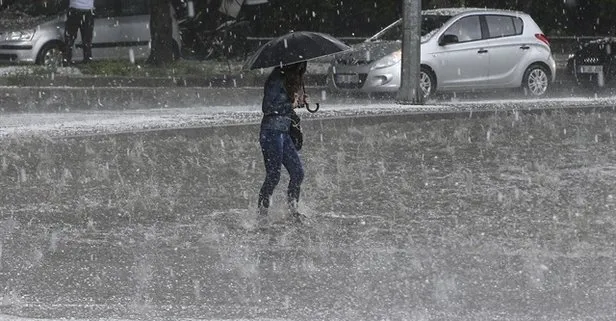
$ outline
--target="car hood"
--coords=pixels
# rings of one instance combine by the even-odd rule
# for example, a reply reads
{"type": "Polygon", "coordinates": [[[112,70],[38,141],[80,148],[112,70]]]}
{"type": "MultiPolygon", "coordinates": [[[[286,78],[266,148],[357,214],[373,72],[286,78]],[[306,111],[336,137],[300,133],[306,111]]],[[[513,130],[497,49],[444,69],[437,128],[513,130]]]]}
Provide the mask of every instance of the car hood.
{"type": "Polygon", "coordinates": [[[397,50],[401,49],[401,42],[397,41],[379,41],[377,42],[364,42],[354,45],[348,50],[335,56],[335,60],[337,64],[356,65],[369,64],[397,50]]]}

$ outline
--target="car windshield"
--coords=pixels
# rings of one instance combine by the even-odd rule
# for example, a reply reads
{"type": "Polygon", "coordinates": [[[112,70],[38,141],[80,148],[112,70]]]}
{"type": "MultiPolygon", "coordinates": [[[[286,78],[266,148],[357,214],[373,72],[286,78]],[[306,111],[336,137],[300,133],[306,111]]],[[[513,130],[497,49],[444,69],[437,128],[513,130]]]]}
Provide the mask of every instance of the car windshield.
{"type": "Polygon", "coordinates": [[[10,13],[17,15],[20,13],[30,16],[34,17],[55,15],[59,13],[63,7],[61,0],[37,0],[33,1],[17,1],[9,5],[2,9],[2,13],[5,15],[10,15],[10,13]]]}
{"type": "MultiPolygon", "coordinates": [[[[451,17],[447,15],[423,15],[422,18],[421,30],[421,34],[422,38],[429,37],[437,30],[447,22],[451,17]]],[[[402,39],[403,31],[403,27],[402,20],[400,20],[384,29],[373,37],[368,40],[370,41],[399,41],[402,39]]]]}

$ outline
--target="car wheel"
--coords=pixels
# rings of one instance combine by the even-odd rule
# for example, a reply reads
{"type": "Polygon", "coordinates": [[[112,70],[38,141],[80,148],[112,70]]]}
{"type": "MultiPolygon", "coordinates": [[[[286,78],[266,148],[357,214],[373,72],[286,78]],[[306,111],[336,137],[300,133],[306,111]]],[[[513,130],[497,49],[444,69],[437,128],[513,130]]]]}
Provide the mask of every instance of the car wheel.
{"type": "Polygon", "coordinates": [[[53,66],[57,67],[62,66],[63,53],[62,48],[62,43],[50,43],[45,45],[44,45],[37,56],[36,63],[37,64],[45,66],[53,66]]]}
{"type": "Polygon", "coordinates": [[[550,83],[549,78],[549,74],[545,67],[535,64],[537,65],[532,65],[526,70],[523,78],[523,82],[522,86],[526,94],[535,97],[539,97],[545,95],[549,87],[550,83]]]}
{"type": "Polygon", "coordinates": [[[423,94],[424,100],[429,98],[435,93],[436,87],[436,78],[433,72],[429,69],[425,67],[421,67],[420,72],[419,82],[419,86],[423,94]]]}

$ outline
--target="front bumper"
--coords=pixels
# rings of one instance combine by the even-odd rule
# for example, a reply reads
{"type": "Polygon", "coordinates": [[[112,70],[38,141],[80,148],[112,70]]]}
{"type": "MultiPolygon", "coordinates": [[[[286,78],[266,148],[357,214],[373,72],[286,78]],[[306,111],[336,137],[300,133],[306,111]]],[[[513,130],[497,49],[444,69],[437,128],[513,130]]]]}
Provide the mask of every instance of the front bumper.
{"type": "Polygon", "coordinates": [[[335,65],[329,68],[328,77],[327,81],[330,88],[342,91],[356,91],[369,93],[388,92],[398,92],[400,85],[400,64],[396,64],[389,67],[371,70],[369,65],[335,65]]]}
{"type": "Polygon", "coordinates": [[[36,54],[34,51],[34,47],[31,42],[19,42],[11,41],[13,42],[4,41],[0,43],[0,62],[23,62],[34,63],[36,60],[36,54]]]}

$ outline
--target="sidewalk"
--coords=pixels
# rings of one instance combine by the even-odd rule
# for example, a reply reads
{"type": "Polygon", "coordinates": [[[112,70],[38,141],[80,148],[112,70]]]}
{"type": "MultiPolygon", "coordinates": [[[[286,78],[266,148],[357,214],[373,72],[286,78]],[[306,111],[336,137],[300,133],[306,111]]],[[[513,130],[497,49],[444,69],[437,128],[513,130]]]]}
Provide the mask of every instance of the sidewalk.
{"type": "MultiPolygon", "coordinates": [[[[5,114],[0,117],[0,140],[24,136],[61,137],[142,132],[161,130],[181,130],[195,128],[258,124],[262,116],[260,104],[256,104],[181,107],[177,108],[149,108],[129,110],[106,110],[68,111],[56,113],[13,113],[5,114]]],[[[385,101],[380,103],[367,101],[359,102],[337,102],[333,100],[326,100],[317,113],[310,113],[305,110],[298,110],[304,124],[308,127],[311,122],[326,119],[347,119],[352,122],[379,122],[385,119],[400,120],[423,120],[453,118],[472,118],[494,116],[497,112],[506,115],[513,113],[545,113],[553,110],[579,112],[589,112],[605,110],[612,111],[616,101],[616,96],[598,98],[580,97],[547,99],[503,99],[438,102],[429,102],[424,105],[404,105],[391,101],[385,101]]]]}

